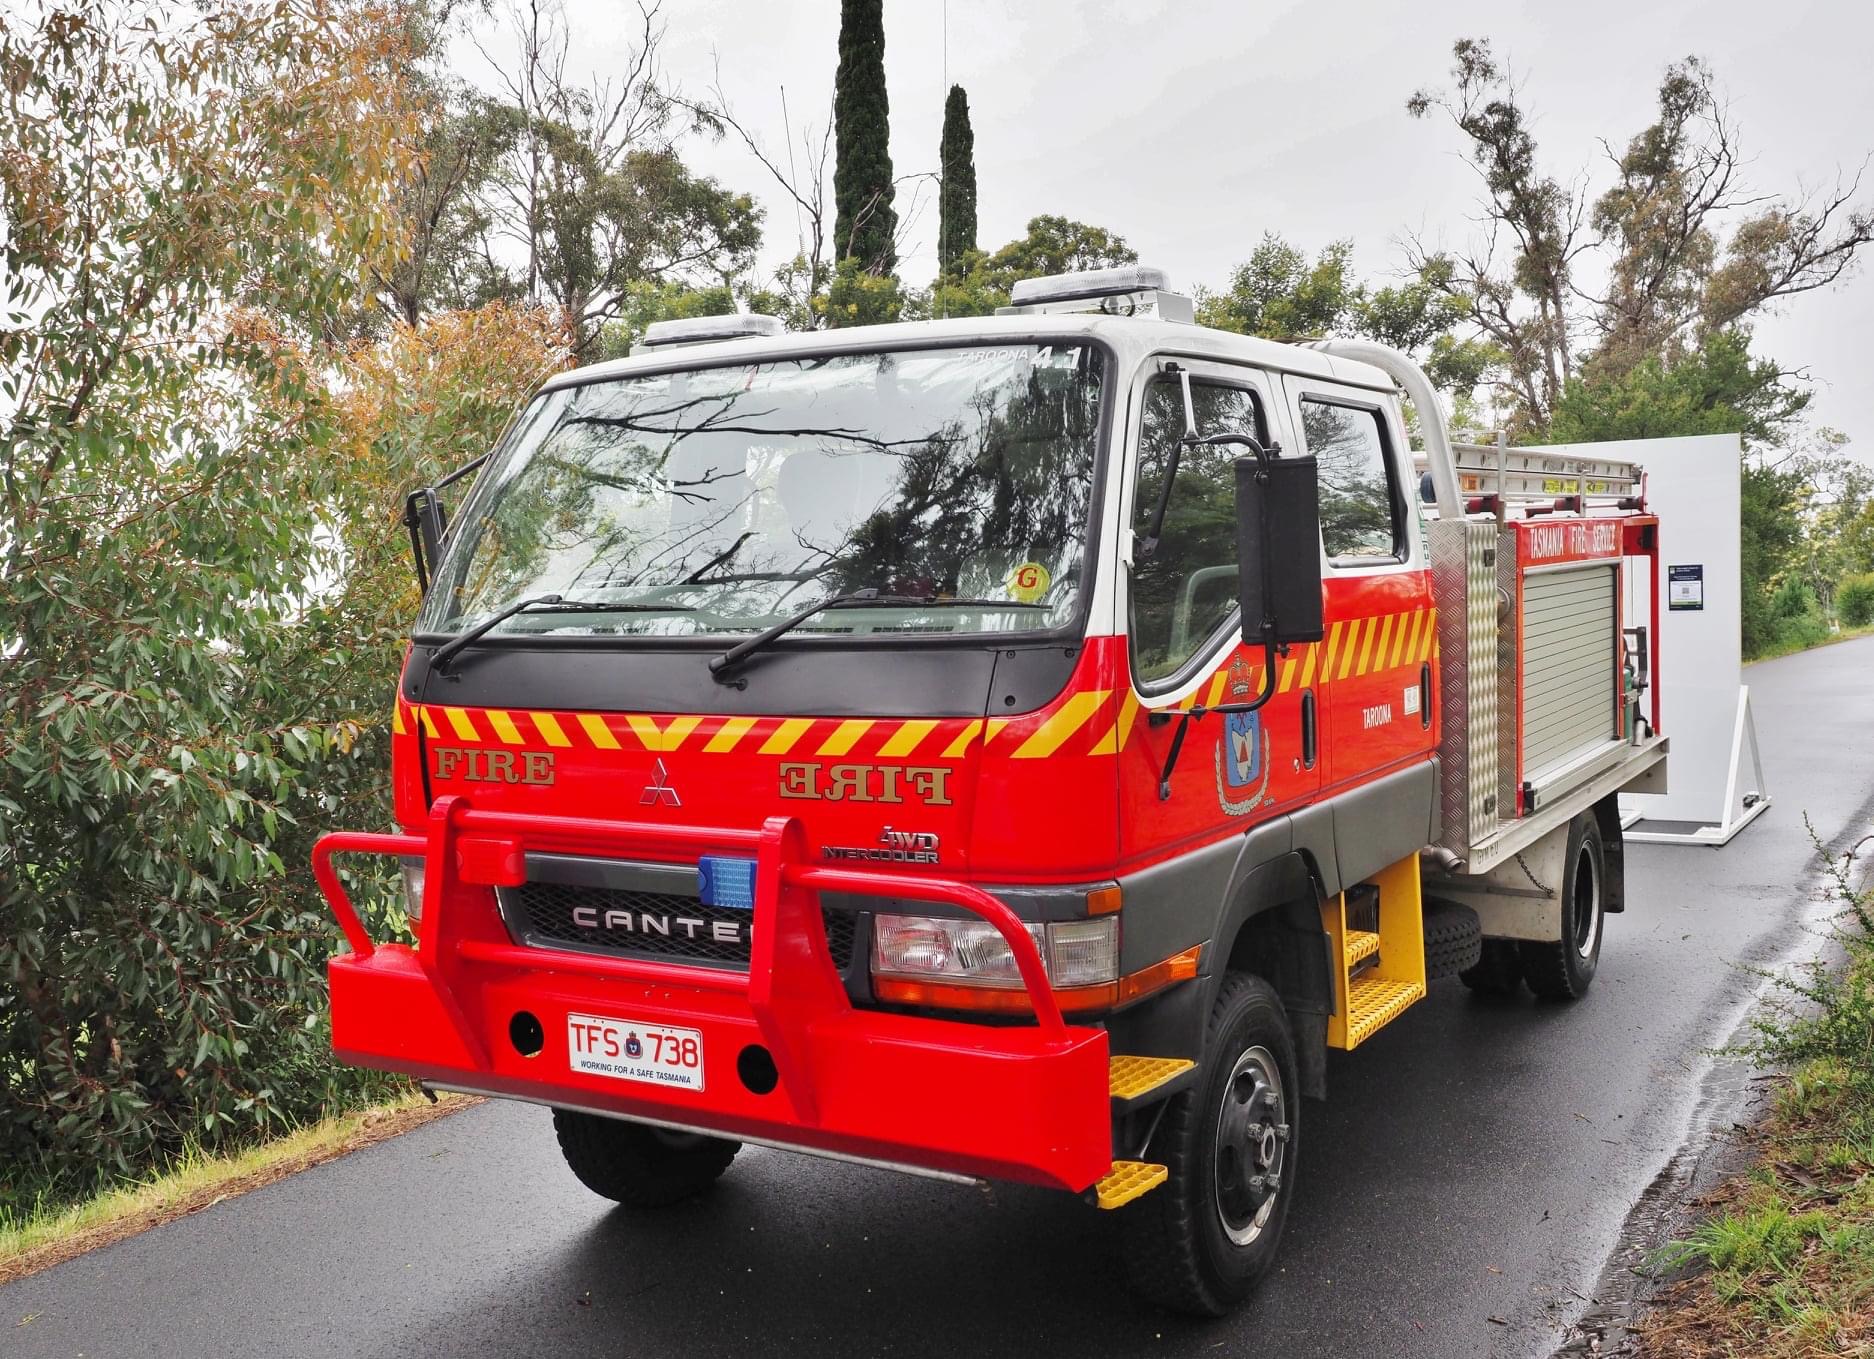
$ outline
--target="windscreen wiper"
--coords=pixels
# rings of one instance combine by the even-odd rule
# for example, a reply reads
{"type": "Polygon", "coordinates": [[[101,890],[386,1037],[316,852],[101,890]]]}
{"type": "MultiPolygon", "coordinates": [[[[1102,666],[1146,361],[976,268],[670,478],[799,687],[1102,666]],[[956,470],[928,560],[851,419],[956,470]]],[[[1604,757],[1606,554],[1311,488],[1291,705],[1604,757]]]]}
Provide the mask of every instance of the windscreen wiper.
{"type": "Polygon", "coordinates": [[[524,598],[500,609],[470,629],[453,638],[438,649],[430,658],[430,668],[437,670],[444,669],[460,651],[478,641],[499,624],[523,612],[538,609],[578,612],[693,612],[690,606],[630,601],[571,601],[556,593],[524,598]]]}
{"type": "Polygon", "coordinates": [[[709,668],[715,679],[727,683],[726,675],[753,654],[820,613],[831,609],[860,606],[887,607],[972,607],[1029,610],[1046,610],[1051,607],[1040,603],[967,597],[881,594],[874,586],[837,595],[808,607],[728,649],[709,661],[709,668]]]}

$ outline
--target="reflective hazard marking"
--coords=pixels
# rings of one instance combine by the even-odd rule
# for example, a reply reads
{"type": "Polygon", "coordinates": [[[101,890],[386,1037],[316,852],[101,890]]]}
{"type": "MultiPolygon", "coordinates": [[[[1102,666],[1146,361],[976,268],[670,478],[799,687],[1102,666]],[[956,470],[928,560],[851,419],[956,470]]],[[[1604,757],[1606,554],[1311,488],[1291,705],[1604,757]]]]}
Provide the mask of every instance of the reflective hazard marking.
{"type": "Polygon", "coordinates": [[[1039,758],[1053,754],[1063,743],[1086,723],[1110,695],[1111,691],[1102,689],[1077,692],[1041,724],[1014,753],[1013,758],[1039,758]]]}
{"type": "Polygon", "coordinates": [[[496,734],[502,743],[510,745],[520,745],[523,739],[518,728],[509,713],[503,710],[493,709],[488,712],[488,719],[496,734]]]}
{"type": "Polygon", "coordinates": [[[705,753],[724,753],[732,751],[742,738],[754,727],[756,719],[749,717],[734,717],[725,720],[704,747],[705,753]]]}
{"type": "Polygon", "coordinates": [[[900,757],[910,755],[937,724],[934,720],[919,719],[904,722],[899,729],[880,749],[880,755],[886,757],[900,757]]]}
{"type": "Polygon", "coordinates": [[[530,715],[538,731],[549,746],[560,748],[569,747],[572,743],[553,714],[545,712],[535,712],[530,715]]]}
{"type": "Polygon", "coordinates": [[[869,719],[844,720],[821,745],[816,753],[821,756],[841,756],[847,754],[857,742],[875,723],[869,719]]]}
{"type": "Polygon", "coordinates": [[[620,749],[619,743],[602,718],[596,714],[584,713],[578,715],[579,724],[595,746],[602,749],[620,749]]]}
{"type": "Polygon", "coordinates": [[[985,725],[983,719],[976,719],[967,723],[944,751],[943,758],[950,759],[959,758],[970,748],[985,725]]]}
{"type": "Polygon", "coordinates": [[[1140,706],[1136,695],[1129,685],[1123,692],[1113,725],[1100,737],[1096,740],[1092,748],[1091,754],[1116,754],[1125,747],[1140,706]]]}
{"type": "Polygon", "coordinates": [[[794,719],[784,720],[757,752],[764,755],[788,753],[802,736],[812,725],[812,719],[794,719]]]}
{"type": "Polygon", "coordinates": [[[476,741],[480,739],[478,731],[466,711],[459,707],[445,706],[443,710],[456,737],[463,740],[476,741]]]}
{"type": "Polygon", "coordinates": [[[661,727],[656,719],[643,715],[629,715],[626,721],[647,751],[674,751],[681,748],[683,742],[701,721],[700,717],[690,716],[673,718],[661,727]]]}
{"type": "Polygon", "coordinates": [[[1368,620],[1355,618],[1348,623],[1349,630],[1344,640],[1339,666],[1336,678],[1346,678],[1350,674],[1355,656],[1363,622],[1368,620]]]}

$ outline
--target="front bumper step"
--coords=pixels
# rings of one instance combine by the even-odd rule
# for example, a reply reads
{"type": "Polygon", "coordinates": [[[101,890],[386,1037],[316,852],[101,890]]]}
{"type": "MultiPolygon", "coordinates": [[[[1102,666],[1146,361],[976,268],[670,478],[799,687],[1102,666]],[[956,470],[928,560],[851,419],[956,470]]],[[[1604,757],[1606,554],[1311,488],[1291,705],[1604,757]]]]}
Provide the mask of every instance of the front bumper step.
{"type": "Polygon", "coordinates": [[[1117,1209],[1139,1198],[1165,1182],[1168,1177],[1168,1168],[1161,1164],[1127,1160],[1113,1161],[1111,1171],[1094,1185],[1097,1206],[1103,1210],[1117,1209]]]}
{"type": "Polygon", "coordinates": [[[1189,1059],[1124,1055],[1113,1055],[1109,1065],[1109,1095],[1116,1107],[1116,1112],[1124,1112],[1141,1104],[1169,1097],[1188,1084],[1196,1069],[1196,1063],[1189,1059]]]}

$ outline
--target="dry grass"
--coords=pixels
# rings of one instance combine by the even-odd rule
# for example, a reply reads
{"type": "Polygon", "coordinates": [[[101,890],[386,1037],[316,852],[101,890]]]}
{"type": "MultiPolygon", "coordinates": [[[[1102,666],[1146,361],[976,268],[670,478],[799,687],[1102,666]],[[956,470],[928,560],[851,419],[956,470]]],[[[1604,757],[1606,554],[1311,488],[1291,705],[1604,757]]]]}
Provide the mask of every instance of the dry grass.
{"type": "Polygon", "coordinates": [[[249,1149],[224,1155],[189,1154],[171,1171],[146,1182],[109,1191],[81,1204],[58,1211],[30,1214],[18,1222],[0,1225],[0,1285],[33,1274],[90,1251],[269,1184],[297,1172],[383,1141],[480,1101],[471,1097],[443,1094],[434,1105],[421,1095],[413,1094],[390,1104],[327,1119],[249,1149]]]}
{"type": "Polygon", "coordinates": [[[1711,1214],[1690,1237],[1660,1253],[1659,1266],[1698,1270],[1669,1290],[1641,1324],[1638,1353],[1649,1359],[1829,1359],[1874,1356],[1874,1109],[1865,1074],[1825,1061],[1807,1067],[1786,1084],[1762,1133],[1761,1158],[1756,1168],[1721,1187],[1704,1206],[1711,1214]]]}

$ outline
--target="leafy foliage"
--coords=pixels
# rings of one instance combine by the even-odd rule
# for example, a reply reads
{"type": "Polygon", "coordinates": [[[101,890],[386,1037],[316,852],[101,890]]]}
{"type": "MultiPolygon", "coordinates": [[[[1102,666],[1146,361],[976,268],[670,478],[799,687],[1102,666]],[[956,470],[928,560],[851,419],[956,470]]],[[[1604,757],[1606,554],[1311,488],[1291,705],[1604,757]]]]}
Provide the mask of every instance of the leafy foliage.
{"type": "Polygon", "coordinates": [[[1874,573],[1859,573],[1842,578],[1834,600],[1843,625],[1859,628],[1874,624],[1874,573]]]}
{"type": "Polygon", "coordinates": [[[1023,236],[992,253],[966,251],[949,275],[938,277],[929,296],[916,300],[911,315],[961,317],[993,314],[997,307],[1008,305],[1013,285],[1022,279],[1138,263],[1137,253],[1121,237],[1104,228],[1053,215],[1030,218],[1023,236]]]}
{"type": "Polygon", "coordinates": [[[1540,438],[1574,378],[1615,382],[1649,359],[1669,367],[1722,332],[1735,331],[1774,302],[1841,282],[1874,235],[1874,211],[1853,205],[1858,179],[1817,194],[1763,196],[1746,184],[1738,135],[1709,67],[1694,57],[1666,68],[1657,91],[1657,116],[1617,154],[1609,152],[1613,181],[1589,203],[1585,175],[1569,183],[1543,170],[1530,112],[1486,39],[1463,39],[1454,44],[1451,90],[1420,90],[1405,106],[1415,118],[1443,112],[1464,139],[1483,181],[1485,234],[1478,243],[1456,252],[1414,249],[1415,264],[1445,266],[1438,286],[1500,357],[1494,378],[1512,433],[1540,438]],[[1606,287],[1598,297],[1587,289],[1585,277],[1605,273],[1606,287]],[[1600,269],[1580,267],[1592,255],[1600,269]]]}
{"type": "Polygon", "coordinates": [[[835,144],[834,192],[836,211],[834,259],[855,259],[861,272],[888,276],[895,268],[897,217],[893,204],[894,186],[889,144],[889,104],[885,81],[882,0],[842,0],[838,66],[834,102],[835,144]]]}
{"type": "Polygon", "coordinates": [[[397,246],[394,189],[409,165],[413,126],[383,68],[396,59],[396,33],[350,5],[256,2],[194,16],[75,0],[0,30],[0,210],[6,325],[0,336],[5,514],[0,540],[0,936],[6,940],[0,1018],[0,1162],[57,1183],[142,1165],[195,1132],[205,1141],[291,1121],[372,1081],[333,1070],[323,1050],[321,970],[331,934],[302,872],[309,830],[342,801],[351,772],[377,766],[366,723],[330,699],[347,659],[327,645],[306,605],[312,583],[339,565],[321,511],[343,487],[328,450],[334,419],[305,345],[361,303],[368,270],[397,246]]]}
{"type": "Polygon", "coordinates": [[[1352,275],[1352,240],[1333,241],[1311,261],[1304,252],[1274,233],[1266,233],[1249,260],[1235,270],[1223,292],[1198,289],[1197,312],[1200,323],[1221,329],[1286,341],[1334,336],[1363,336],[1418,354],[1435,384],[1454,393],[1469,393],[1495,359],[1495,352],[1486,341],[1460,339],[1454,332],[1465,314],[1448,293],[1449,264],[1438,260],[1425,266],[1419,276],[1400,285],[1372,288],[1352,275]]]}
{"type": "Polygon", "coordinates": [[[629,286],[613,320],[605,325],[597,345],[595,357],[601,359],[626,357],[651,324],[661,321],[687,319],[733,314],[737,309],[735,294],[727,284],[695,286],[673,281],[654,282],[642,281],[629,286]]]}
{"type": "Polygon", "coordinates": [[[941,275],[952,272],[956,265],[977,248],[977,188],[973,154],[974,144],[966,92],[961,85],[952,85],[946,99],[939,157],[941,185],[939,201],[938,253],[941,275]]]}
{"type": "MultiPolygon", "coordinates": [[[[60,1196],[162,1162],[187,1144],[209,1147],[283,1127],[382,1090],[391,1079],[333,1065],[325,1032],[323,966],[337,935],[305,869],[313,837],[330,825],[386,822],[387,704],[413,599],[397,518],[401,490],[483,451],[525,393],[566,355],[558,320],[504,305],[340,350],[328,348],[398,266],[400,196],[419,141],[418,121],[385,71],[403,61],[400,30],[353,5],[255,4],[123,26],[116,6],[79,1],[0,34],[0,138],[7,328],[0,332],[0,485],[7,503],[0,543],[0,925],[0,1156],[8,1188],[60,1196]]],[[[387,894],[375,895],[380,927],[397,922],[387,894]]]]}

